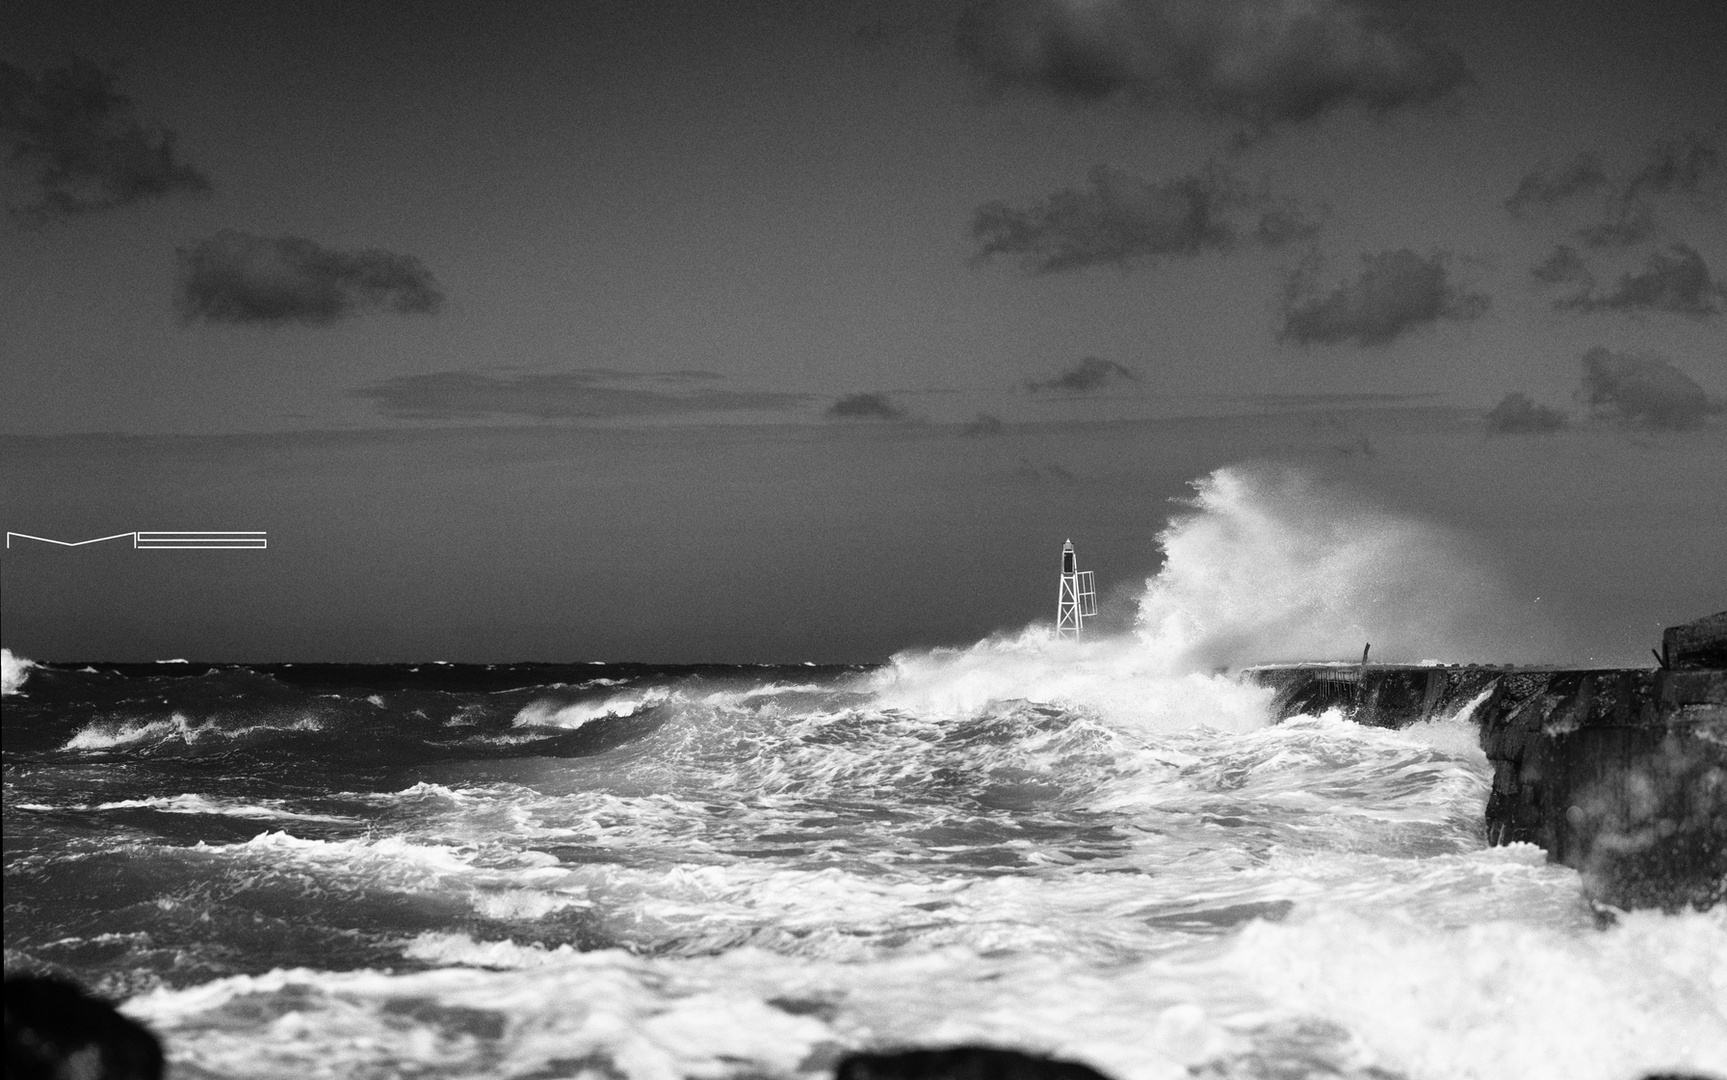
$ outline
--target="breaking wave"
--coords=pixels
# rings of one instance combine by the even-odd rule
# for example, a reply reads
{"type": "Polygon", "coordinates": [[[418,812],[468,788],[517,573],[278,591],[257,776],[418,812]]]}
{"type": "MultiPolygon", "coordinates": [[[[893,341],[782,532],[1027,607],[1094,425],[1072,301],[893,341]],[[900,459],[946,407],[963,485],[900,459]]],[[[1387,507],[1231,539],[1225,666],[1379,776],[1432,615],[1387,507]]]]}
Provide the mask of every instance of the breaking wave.
{"type": "Polygon", "coordinates": [[[553,699],[535,700],[521,709],[512,720],[515,727],[558,727],[574,730],[592,721],[607,718],[625,718],[635,716],[646,710],[665,703],[671,696],[667,690],[657,688],[639,693],[623,694],[594,701],[587,701],[565,704],[553,699]]]}
{"type": "Polygon", "coordinates": [[[1386,512],[1294,468],[1229,466],[1193,482],[1195,493],[1158,537],[1165,561],[1138,598],[1136,625],[1126,632],[1063,641],[1047,623],[959,648],[900,653],[867,683],[885,707],[949,715],[971,714],[997,701],[1020,699],[1064,704],[1158,731],[1200,725],[1243,731],[1264,723],[1269,692],[1243,685],[1227,673],[1258,663],[1356,658],[1370,642],[1383,660],[1527,658],[1542,647],[1537,627],[1512,633],[1499,584],[1463,539],[1430,523],[1386,512]]]}
{"type": "Polygon", "coordinates": [[[190,746],[209,740],[240,740],[262,733],[317,732],[323,726],[316,718],[300,717],[277,723],[225,725],[211,721],[195,722],[175,711],[167,719],[142,721],[106,720],[95,722],[80,730],[62,748],[68,750],[104,750],[148,744],[175,742],[190,746]]]}
{"type": "Polygon", "coordinates": [[[37,666],[33,661],[15,655],[8,649],[0,647],[0,696],[11,695],[19,693],[31,669],[37,666]]]}

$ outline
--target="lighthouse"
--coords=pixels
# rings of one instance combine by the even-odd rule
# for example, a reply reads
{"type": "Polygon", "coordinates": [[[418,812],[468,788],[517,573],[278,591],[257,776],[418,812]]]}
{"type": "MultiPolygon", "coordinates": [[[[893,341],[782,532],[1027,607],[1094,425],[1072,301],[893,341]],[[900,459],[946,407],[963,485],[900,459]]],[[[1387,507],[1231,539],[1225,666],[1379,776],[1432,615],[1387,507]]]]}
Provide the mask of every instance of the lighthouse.
{"type": "Polygon", "coordinates": [[[1074,548],[1070,538],[1064,544],[1061,557],[1061,570],[1058,595],[1057,636],[1064,639],[1078,639],[1086,619],[1096,616],[1096,597],[1093,571],[1079,571],[1074,548]]]}

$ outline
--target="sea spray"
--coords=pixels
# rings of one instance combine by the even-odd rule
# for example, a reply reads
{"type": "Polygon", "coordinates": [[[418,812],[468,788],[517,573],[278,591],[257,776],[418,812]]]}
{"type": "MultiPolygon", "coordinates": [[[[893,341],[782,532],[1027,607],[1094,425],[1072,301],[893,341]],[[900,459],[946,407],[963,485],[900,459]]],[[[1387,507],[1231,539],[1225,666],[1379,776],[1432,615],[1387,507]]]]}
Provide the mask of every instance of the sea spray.
{"type": "Polygon", "coordinates": [[[1360,655],[1365,642],[1374,644],[1376,659],[1411,661],[1427,658],[1521,660],[1540,650],[1540,634],[1530,626],[1515,634],[1503,634],[1508,605],[1486,557],[1461,536],[1432,523],[1378,509],[1346,489],[1289,466],[1260,465],[1224,467],[1193,483],[1195,494],[1158,537],[1166,561],[1139,599],[1138,630],[1145,647],[1179,669],[1202,670],[1278,661],[1342,659],[1360,655]]]}
{"type": "Polygon", "coordinates": [[[32,661],[15,655],[8,648],[0,648],[0,695],[11,695],[20,693],[31,669],[37,665],[32,661]]]}
{"type": "Polygon", "coordinates": [[[1016,699],[1064,704],[1154,729],[1173,730],[1198,724],[1239,731],[1263,724],[1270,693],[1218,676],[1248,664],[1285,660],[1324,660],[1359,655],[1364,643],[1378,642],[1380,658],[1468,657],[1491,649],[1508,659],[1530,655],[1539,633],[1501,641],[1483,627],[1505,623],[1503,591],[1464,539],[1429,523],[1374,508],[1351,493],[1289,466],[1226,466],[1192,483],[1196,493],[1158,536],[1164,563],[1140,594],[1133,629],[1063,640],[1042,623],[967,647],[900,653],[864,683],[883,706],[950,715],[975,713],[993,702],[1016,699]]]}

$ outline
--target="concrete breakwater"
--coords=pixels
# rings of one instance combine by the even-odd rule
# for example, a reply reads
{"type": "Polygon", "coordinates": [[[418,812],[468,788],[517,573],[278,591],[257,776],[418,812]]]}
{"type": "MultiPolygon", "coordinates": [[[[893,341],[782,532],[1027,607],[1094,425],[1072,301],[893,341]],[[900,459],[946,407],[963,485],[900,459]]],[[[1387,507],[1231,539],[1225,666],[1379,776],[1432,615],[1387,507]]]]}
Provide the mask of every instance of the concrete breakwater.
{"type": "Polygon", "coordinates": [[[1657,667],[1646,669],[1587,669],[1483,666],[1281,665],[1248,669],[1246,678],[1275,690],[1274,715],[1279,719],[1336,708],[1358,723],[1395,728],[1456,714],[1467,705],[1495,774],[1483,824],[1491,843],[1534,842],[1553,860],[1580,870],[1589,898],[1618,908],[1708,906],[1727,900],[1727,616],[1726,612],[1666,632],[1657,667]]]}

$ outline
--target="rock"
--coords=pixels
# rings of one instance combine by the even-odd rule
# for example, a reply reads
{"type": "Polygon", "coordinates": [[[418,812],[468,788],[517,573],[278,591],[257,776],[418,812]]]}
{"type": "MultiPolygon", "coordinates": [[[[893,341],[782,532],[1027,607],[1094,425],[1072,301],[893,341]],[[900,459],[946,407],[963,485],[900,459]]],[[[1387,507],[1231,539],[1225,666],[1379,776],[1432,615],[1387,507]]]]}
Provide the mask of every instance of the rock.
{"type": "Polygon", "coordinates": [[[1706,617],[1692,623],[1665,629],[1663,636],[1663,666],[1672,670],[1727,669],[1727,610],[1706,617]]]}
{"type": "Polygon", "coordinates": [[[856,1053],[843,1058],[836,1067],[835,1080],[1110,1080],[1105,1075],[1086,1065],[1000,1048],[977,1046],[960,1046],[943,1049],[915,1050],[892,1053],[856,1053]]]}
{"type": "Polygon", "coordinates": [[[1666,631],[1661,670],[1458,667],[1375,665],[1296,665],[1250,669],[1245,677],[1275,690],[1273,710],[1276,720],[1335,707],[1355,722],[1395,728],[1451,713],[1486,692],[1473,712],[1482,748],[1496,769],[1484,817],[1491,843],[1532,842],[1544,848],[1551,860],[1579,869],[1589,900],[1612,908],[1704,908],[1727,901],[1727,612],[1666,631]]]}
{"type": "Polygon", "coordinates": [[[5,1075],[8,1080],[160,1080],[163,1073],[163,1054],[160,1043],[146,1028],[115,1010],[113,1006],[64,981],[33,976],[15,976],[4,980],[5,1075]]]}

